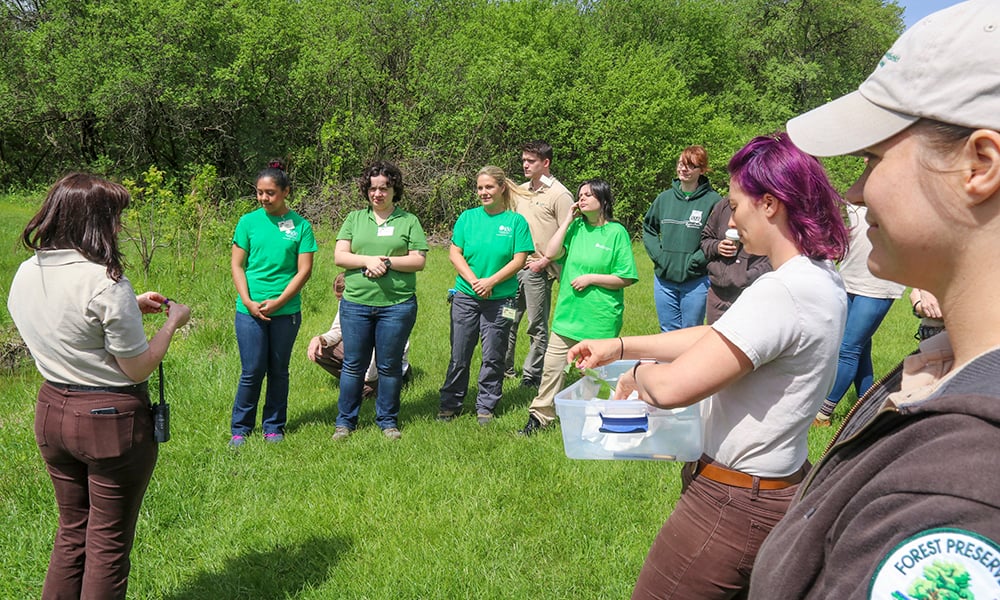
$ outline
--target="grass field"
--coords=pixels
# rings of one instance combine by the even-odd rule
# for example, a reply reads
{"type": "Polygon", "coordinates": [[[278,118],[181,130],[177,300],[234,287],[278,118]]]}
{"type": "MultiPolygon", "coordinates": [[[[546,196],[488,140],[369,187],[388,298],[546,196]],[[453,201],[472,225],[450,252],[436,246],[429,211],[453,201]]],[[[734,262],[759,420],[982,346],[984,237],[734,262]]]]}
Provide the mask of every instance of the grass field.
{"type": "MultiPolygon", "coordinates": [[[[292,360],[287,440],[273,446],[254,436],[238,454],[227,449],[229,418],[240,368],[233,329],[234,293],[229,274],[229,245],[224,239],[202,251],[194,273],[185,249],[160,249],[147,282],[136,268],[128,272],[137,291],[157,290],[192,307],[192,320],[175,339],[165,363],[167,396],[172,405],[172,440],[161,447],[158,465],[141,511],[128,597],[140,599],[513,598],[627,598],[647,549],[679,496],[678,463],[571,461],[565,457],[558,428],[528,439],[515,435],[525,421],[532,394],[508,380],[495,422],[479,428],[471,411],[451,424],[435,422],[438,388],[443,379],[449,355],[446,292],[455,277],[443,247],[430,252],[427,270],[418,276],[419,317],[412,338],[413,381],[404,389],[400,422],[403,440],[390,443],[373,424],[373,403],[364,404],[359,430],[346,443],[332,443],[337,395],[336,382],[304,356],[309,337],[327,329],[335,312],[330,286],[334,276],[332,229],[319,227],[316,270],[303,295],[303,323],[292,360]]],[[[32,430],[34,398],[41,379],[29,361],[0,375],[0,599],[39,597],[57,520],[51,485],[35,446],[32,430]]],[[[15,267],[29,255],[16,241],[39,199],[0,197],[0,295],[5,303],[15,267]]],[[[877,376],[913,349],[916,323],[905,301],[897,302],[875,339],[877,376]]],[[[625,335],[656,331],[649,260],[637,245],[641,282],[626,290],[625,335]]],[[[811,458],[817,459],[833,433],[832,428],[810,432],[811,458]]],[[[7,310],[0,311],[2,342],[16,337],[7,310]]],[[[854,399],[852,391],[841,405],[836,422],[854,399]]],[[[162,322],[162,316],[146,317],[151,331],[162,322]]]]}

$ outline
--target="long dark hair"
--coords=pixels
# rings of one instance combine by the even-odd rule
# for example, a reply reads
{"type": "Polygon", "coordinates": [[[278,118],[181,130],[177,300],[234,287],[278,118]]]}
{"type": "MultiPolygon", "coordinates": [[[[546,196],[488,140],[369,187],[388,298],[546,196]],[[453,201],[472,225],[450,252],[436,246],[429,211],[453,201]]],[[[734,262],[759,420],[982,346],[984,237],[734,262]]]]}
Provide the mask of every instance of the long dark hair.
{"type": "Polygon", "coordinates": [[[611,188],[609,183],[602,179],[596,178],[587,180],[581,183],[579,187],[577,196],[579,197],[579,191],[585,185],[589,185],[594,196],[598,199],[603,219],[608,222],[613,221],[613,198],[611,188]]]}
{"type": "Polygon", "coordinates": [[[74,249],[91,261],[105,266],[108,278],[119,281],[126,266],[118,245],[118,234],[121,224],[121,214],[130,202],[129,192],[121,185],[86,173],[72,173],[61,178],[50,189],[40,209],[29,222],[22,233],[22,243],[31,250],[74,249]]]}

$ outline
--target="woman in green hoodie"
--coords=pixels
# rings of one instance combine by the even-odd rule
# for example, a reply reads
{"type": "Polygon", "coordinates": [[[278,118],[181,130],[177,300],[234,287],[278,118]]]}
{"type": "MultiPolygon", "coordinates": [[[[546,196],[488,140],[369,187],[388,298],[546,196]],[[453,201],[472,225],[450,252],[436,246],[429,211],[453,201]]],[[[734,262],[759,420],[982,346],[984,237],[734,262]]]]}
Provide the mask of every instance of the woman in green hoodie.
{"type": "Polygon", "coordinates": [[[712,209],[722,198],[712,187],[705,175],[708,171],[708,154],[701,145],[685,147],[677,163],[677,178],[673,180],[671,188],[660,193],[653,202],[644,219],[643,226],[644,245],[654,265],[654,298],[661,329],[664,332],[703,324],[706,310],[706,298],[709,286],[707,271],[707,260],[700,247],[700,237],[712,209]]]}

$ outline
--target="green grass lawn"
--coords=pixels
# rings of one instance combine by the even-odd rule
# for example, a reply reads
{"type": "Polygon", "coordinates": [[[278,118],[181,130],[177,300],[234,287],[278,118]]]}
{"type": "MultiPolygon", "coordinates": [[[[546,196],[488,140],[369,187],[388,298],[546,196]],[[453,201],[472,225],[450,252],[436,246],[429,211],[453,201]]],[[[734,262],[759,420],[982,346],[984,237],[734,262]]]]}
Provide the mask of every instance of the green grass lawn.
{"type": "MultiPolygon", "coordinates": [[[[449,355],[447,291],[455,277],[444,248],[433,249],[418,284],[419,312],[410,355],[416,376],[403,392],[400,442],[387,441],[374,424],[373,403],[364,404],[359,429],[346,443],[332,443],[338,391],[335,380],[305,358],[308,338],[327,329],[336,310],[332,297],[334,231],[320,227],[316,270],[303,295],[303,323],[292,360],[287,439],[277,446],[253,437],[238,453],[228,450],[229,418],[240,368],[233,326],[235,295],[229,273],[229,243],[224,239],[201,251],[194,274],[186,250],[159,249],[148,282],[135,267],[128,273],[137,291],[157,290],[192,307],[192,320],[175,339],[165,363],[167,396],[172,406],[172,440],[161,447],[158,465],[143,505],[132,561],[129,597],[142,599],[357,598],[627,598],[649,546],[679,496],[678,463],[575,461],[565,458],[558,428],[528,439],[515,435],[525,421],[532,394],[508,380],[495,422],[480,428],[471,409],[453,423],[438,423],[434,418],[449,355]]],[[[57,520],[51,486],[36,448],[32,430],[34,398],[41,379],[29,361],[0,375],[0,599],[39,597],[57,520]]],[[[16,266],[28,255],[16,239],[36,206],[20,196],[0,198],[0,291],[5,302],[16,266]]],[[[916,324],[904,299],[894,306],[875,339],[877,376],[913,349],[916,324]]],[[[626,291],[625,335],[657,331],[649,261],[639,245],[635,246],[641,281],[626,291]]],[[[816,460],[834,432],[831,428],[810,432],[811,459],[816,460]]],[[[0,310],[0,333],[5,341],[13,335],[9,314],[0,310]]],[[[835,425],[854,398],[852,391],[839,408],[835,425]]],[[[146,318],[151,332],[163,319],[156,315],[146,318]]]]}

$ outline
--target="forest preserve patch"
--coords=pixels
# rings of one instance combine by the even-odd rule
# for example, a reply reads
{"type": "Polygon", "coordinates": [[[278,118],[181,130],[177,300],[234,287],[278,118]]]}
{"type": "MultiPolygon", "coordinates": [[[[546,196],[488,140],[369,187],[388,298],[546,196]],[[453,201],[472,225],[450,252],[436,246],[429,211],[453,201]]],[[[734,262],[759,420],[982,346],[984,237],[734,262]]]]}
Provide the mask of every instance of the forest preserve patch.
{"type": "Polygon", "coordinates": [[[920,533],[902,542],[882,561],[872,579],[869,598],[883,600],[928,600],[933,599],[1000,600],[1000,544],[972,532],[956,529],[932,529],[920,533]]]}

